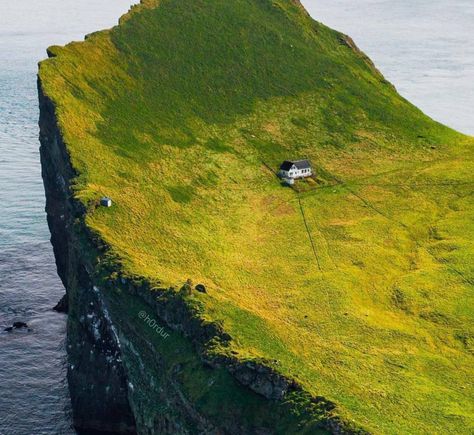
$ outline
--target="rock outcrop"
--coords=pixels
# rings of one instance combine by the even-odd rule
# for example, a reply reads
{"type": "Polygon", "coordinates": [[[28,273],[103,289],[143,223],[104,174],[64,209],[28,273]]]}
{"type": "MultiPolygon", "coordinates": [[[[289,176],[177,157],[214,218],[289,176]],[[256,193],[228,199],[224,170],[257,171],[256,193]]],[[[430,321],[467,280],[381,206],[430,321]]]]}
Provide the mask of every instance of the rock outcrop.
{"type": "Polygon", "coordinates": [[[59,313],[67,313],[68,311],[68,300],[67,295],[63,295],[63,296],[53,308],[53,310],[59,313]]]}

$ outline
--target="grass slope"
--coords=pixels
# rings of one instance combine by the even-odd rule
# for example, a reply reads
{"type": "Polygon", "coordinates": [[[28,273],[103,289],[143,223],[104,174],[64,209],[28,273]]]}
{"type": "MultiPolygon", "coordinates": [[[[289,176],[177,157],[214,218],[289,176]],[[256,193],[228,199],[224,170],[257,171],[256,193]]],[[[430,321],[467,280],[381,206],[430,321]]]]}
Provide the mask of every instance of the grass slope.
{"type": "Polygon", "coordinates": [[[90,209],[86,222],[112,246],[128,274],[144,276],[178,288],[188,277],[209,287],[209,295],[192,295],[203,303],[210,319],[221,320],[234,339],[235,351],[244,357],[278,358],[282,372],[298,379],[309,391],[337,402],[339,414],[376,433],[470,433],[474,432],[473,342],[474,141],[435,122],[401,97],[348,38],[312,20],[295,0],[164,0],[137,5],[114,29],[92,35],[84,42],[49,48],[53,58],[40,64],[40,75],[45,93],[56,103],[59,122],[78,176],[74,187],[77,197],[88,205],[104,194],[114,198],[113,209],[90,209]],[[270,169],[276,169],[283,159],[309,157],[317,169],[317,179],[299,184],[296,190],[282,187],[270,169]]]}

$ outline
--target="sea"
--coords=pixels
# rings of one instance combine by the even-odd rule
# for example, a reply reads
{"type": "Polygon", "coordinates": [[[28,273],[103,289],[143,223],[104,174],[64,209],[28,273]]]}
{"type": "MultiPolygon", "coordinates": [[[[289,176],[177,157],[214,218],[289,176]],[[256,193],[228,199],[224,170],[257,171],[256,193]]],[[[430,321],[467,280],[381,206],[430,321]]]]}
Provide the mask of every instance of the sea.
{"type": "Polygon", "coordinates": [[[41,176],[38,134],[38,107],[36,82],[37,62],[46,57],[47,46],[83,39],[85,34],[117,24],[118,17],[127,11],[133,2],[126,0],[0,0],[0,435],[74,434],[72,427],[65,366],[65,343],[66,317],[51,310],[65,292],[57,273],[44,211],[45,199],[41,176]],[[5,333],[4,328],[17,321],[26,322],[31,330],[24,329],[5,333]]]}
{"type": "MultiPolygon", "coordinates": [[[[66,358],[65,343],[66,317],[51,310],[65,291],[57,275],[44,210],[45,200],[40,168],[38,133],[38,111],[36,82],[37,62],[45,57],[47,46],[83,39],[84,34],[115,25],[118,19],[134,2],[125,0],[0,0],[0,435],[73,434],[65,365],[66,358]],[[17,321],[26,322],[30,328],[8,332],[3,330],[17,321]]],[[[304,4],[315,19],[350,35],[401,93],[435,119],[467,134],[474,134],[474,45],[472,39],[474,24],[474,0],[302,0],[304,4]]]]}

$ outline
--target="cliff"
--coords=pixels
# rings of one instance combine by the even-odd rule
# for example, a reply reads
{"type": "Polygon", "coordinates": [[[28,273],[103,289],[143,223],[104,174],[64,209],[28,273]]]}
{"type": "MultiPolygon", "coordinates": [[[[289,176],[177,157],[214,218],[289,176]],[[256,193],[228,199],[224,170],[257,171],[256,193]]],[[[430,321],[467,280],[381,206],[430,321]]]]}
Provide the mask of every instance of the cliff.
{"type": "Polygon", "coordinates": [[[75,175],[56,123],[54,106],[50,100],[44,96],[39,85],[40,117],[40,130],[42,174],[46,193],[46,210],[57,267],[58,273],[66,289],[69,309],[67,339],[68,363],[68,380],[74,413],[74,423],[78,429],[126,433],[135,433],[135,421],[128,402],[126,374],[122,365],[120,345],[100,294],[93,291],[90,271],[93,267],[90,262],[84,261],[83,252],[78,241],[80,229],[78,224],[85,211],[72,197],[69,182],[75,175]]]}
{"type": "Polygon", "coordinates": [[[68,335],[69,377],[76,427],[115,433],[425,433],[457,433],[474,426],[474,417],[458,404],[471,404],[474,393],[472,382],[472,262],[474,157],[472,140],[432,120],[399,95],[350,38],[311,19],[296,0],[145,0],[121,19],[119,25],[63,47],[52,46],[39,68],[41,154],[49,223],[59,273],[67,289],[69,312],[68,335]],[[274,175],[283,160],[309,158],[316,174],[288,189],[274,175]],[[112,208],[99,206],[101,196],[112,197],[112,208]]]}
{"type": "Polygon", "coordinates": [[[108,247],[83,224],[86,210],[74,197],[71,186],[75,173],[57,123],[54,104],[43,92],[39,80],[41,163],[46,196],[46,212],[59,275],[66,289],[69,309],[67,335],[68,381],[71,394],[74,424],[79,433],[156,434],[185,434],[198,433],[219,434],[364,433],[331,413],[336,406],[322,397],[313,397],[294,381],[279,374],[273,362],[241,361],[231,355],[214,354],[213,349],[217,343],[224,346],[231,339],[218,324],[203,320],[198,309],[189,304],[172,289],[155,288],[144,279],[128,279],[121,276],[117,264],[110,264],[106,258],[108,247]]]}

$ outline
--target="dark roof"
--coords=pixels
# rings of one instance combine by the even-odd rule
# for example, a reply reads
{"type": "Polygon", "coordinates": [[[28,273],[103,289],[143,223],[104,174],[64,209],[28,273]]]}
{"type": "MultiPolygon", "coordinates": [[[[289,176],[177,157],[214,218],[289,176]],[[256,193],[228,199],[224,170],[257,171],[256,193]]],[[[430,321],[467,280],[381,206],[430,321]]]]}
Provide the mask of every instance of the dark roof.
{"type": "Polygon", "coordinates": [[[280,169],[280,170],[289,171],[293,165],[294,163],[290,161],[285,161],[281,164],[280,169]]]}
{"type": "Polygon", "coordinates": [[[309,160],[305,159],[306,160],[288,161],[283,162],[281,166],[280,165],[280,170],[287,171],[289,171],[294,164],[298,169],[310,169],[311,167],[309,160]]]}
{"type": "Polygon", "coordinates": [[[309,160],[304,159],[306,160],[293,161],[294,165],[299,169],[310,169],[311,167],[309,160]]]}

